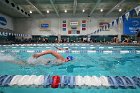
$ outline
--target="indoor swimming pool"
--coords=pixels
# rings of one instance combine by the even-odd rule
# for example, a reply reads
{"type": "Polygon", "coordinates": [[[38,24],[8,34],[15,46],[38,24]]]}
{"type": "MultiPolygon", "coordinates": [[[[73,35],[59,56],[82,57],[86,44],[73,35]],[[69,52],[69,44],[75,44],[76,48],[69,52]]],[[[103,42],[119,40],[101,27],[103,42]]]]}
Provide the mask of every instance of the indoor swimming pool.
{"type": "MultiPolygon", "coordinates": [[[[63,87],[61,85],[62,81],[59,82],[59,88],[55,89],[51,88],[51,84],[46,87],[40,86],[24,86],[24,83],[22,86],[17,84],[16,86],[0,87],[0,93],[14,93],[20,90],[21,93],[33,92],[35,93],[44,92],[49,93],[51,90],[51,93],[82,93],[80,92],[85,93],[85,92],[89,93],[93,92],[98,93],[106,92],[104,93],[122,93],[127,91],[127,93],[140,93],[140,89],[136,84],[135,87],[126,87],[118,85],[118,87],[114,86],[112,88],[109,84],[104,87],[101,83],[97,86],[92,84],[89,86],[88,84],[84,83],[76,83],[81,81],[76,80],[79,79],[84,79],[83,82],[87,77],[87,79],[96,76],[94,77],[100,78],[104,76],[106,78],[112,77],[116,79],[117,77],[115,76],[124,76],[129,77],[131,78],[135,76],[138,77],[140,76],[140,66],[139,68],[140,62],[140,47],[138,46],[120,46],[102,45],[82,44],[78,44],[74,43],[76,44],[23,44],[1,45],[0,48],[0,75],[11,75],[12,77],[16,77],[13,75],[19,75],[23,76],[28,75],[30,76],[34,75],[39,76],[60,76],[61,80],[64,75],[65,76],[74,76],[75,78],[74,82],[73,83],[73,87],[69,87],[66,83],[63,87]],[[47,65],[39,64],[33,65],[27,64],[28,59],[35,53],[36,53],[44,51],[45,50],[54,50],[61,54],[63,57],[72,56],[75,58],[71,61],[58,66],[50,64],[51,65],[47,65]],[[65,51],[63,50],[58,50],[54,47],[56,46],[62,48],[68,48],[70,49],[65,51]],[[21,62],[21,63],[25,62],[26,64],[23,65],[19,63],[21,62]]],[[[55,59],[56,58],[51,55],[45,55],[39,59],[41,60],[39,61],[44,61],[49,58],[51,59],[55,59]]],[[[1,78],[0,80],[0,84],[2,82],[1,78]]]]}

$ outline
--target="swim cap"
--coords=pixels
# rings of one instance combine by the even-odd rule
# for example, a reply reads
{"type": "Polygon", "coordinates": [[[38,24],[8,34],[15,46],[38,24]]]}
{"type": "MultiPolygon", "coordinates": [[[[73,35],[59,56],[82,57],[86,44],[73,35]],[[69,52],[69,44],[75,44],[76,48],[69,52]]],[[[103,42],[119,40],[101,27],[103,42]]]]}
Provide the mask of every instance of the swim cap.
{"type": "Polygon", "coordinates": [[[70,61],[74,59],[74,57],[73,56],[69,56],[66,58],[70,61]]]}

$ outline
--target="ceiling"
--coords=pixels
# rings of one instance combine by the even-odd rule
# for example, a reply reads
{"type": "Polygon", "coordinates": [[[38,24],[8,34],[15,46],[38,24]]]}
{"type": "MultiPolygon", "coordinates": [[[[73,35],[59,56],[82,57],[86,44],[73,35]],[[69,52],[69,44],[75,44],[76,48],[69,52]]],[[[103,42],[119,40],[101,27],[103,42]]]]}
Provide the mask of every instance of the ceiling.
{"type": "MultiPolygon", "coordinates": [[[[25,11],[28,13],[30,12],[28,11],[32,11],[31,17],[34,16],[55,16],[60,17],[66,15],[70,15],[75,16],[79,15],[88,16],[100,16],[98,17],[107,16],[111,16],[115,17],[123,15],[123,14],[137,6],[140,5],[140,0],[8,0],[13,2],[17,5],[21,7],[25,11]],[[117,10],[122,9],[122,11],[120,12],[117,10]],[[86,12],[82,12],[83,8],[85,11],[86,12]],[[67,10],[67,13],[64,12],[64,10],[67,10]],[[103,12],[99,11],[102,9],[103,9],[103,12]],[[49,13],[47,13],[47,10],[49,10],[49,13]]],[[[9,7],[1,9],[0,8],[0,12],[3,12],[3,10],[5,14],[7,10],[8,12],[8,15],[15,17],[23,17],[18,14],[14,13],[15,15],[11,14],[13,13],[13,11],[9,12],[8,9],[9,7]]]]}

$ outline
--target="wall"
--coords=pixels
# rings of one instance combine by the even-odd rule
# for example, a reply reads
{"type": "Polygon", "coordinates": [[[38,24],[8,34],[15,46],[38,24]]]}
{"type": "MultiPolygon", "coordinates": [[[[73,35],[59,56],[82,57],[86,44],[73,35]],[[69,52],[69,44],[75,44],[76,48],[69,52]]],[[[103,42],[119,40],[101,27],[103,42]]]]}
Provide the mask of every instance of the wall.
{"type": "MultiPolygon", "coordinates": [[[[93,32],[99,28],[99,23],[102,22],[109,22],[109,23],[113,21],[113,20],[117,18],[101,18],[85,17],[86,18],[82,17],[75,17],[71,18],[73,17],[68,18],[70,17],[56,18],[41,18],[35,17],[37,18],[16,18],[14,21],[15,32],[24,34],[41,35],[47,36],[48,35],[59,35],[57,34],[66,35],[70,35],[68,34],[68,30],[66,31],[62,31],[62,24],[63,20],[87,20],[87,30],[85,31],[81,31],[80,35],[84,35],[89,34],[93,32]],[[42,21],[50,22],[51,27],[51,31],[40,31],[39,22],[42,21]]],[[[115,27],[111,29],[109,30],[111,31],[104,31],[100,32],[97,34],[95,35],[115,35],[122,34],[122,25],[117,26],[119,27],[115,27]]],[[[71,35],[73,35],[72,33],[71,35]]]]}
{"type": "Polygon", "coordinates": [[[0,14],[0,28],[2,29],[6,29],[12,31],[14,30],[13,23],[13,19],[12,18],[1,13],[0,14]]]}

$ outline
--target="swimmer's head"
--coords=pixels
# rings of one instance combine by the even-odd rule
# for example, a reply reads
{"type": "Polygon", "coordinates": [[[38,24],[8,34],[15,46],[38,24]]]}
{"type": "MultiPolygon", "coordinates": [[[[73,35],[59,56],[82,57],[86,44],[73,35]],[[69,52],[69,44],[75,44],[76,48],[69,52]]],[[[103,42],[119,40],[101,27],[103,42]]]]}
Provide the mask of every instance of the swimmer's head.
{"type": "Polygon", "coordinates": [[[74,57],[73,56],[69,56],[66,58],[67,60],[68,61],[74,60],[74,57]]]}

